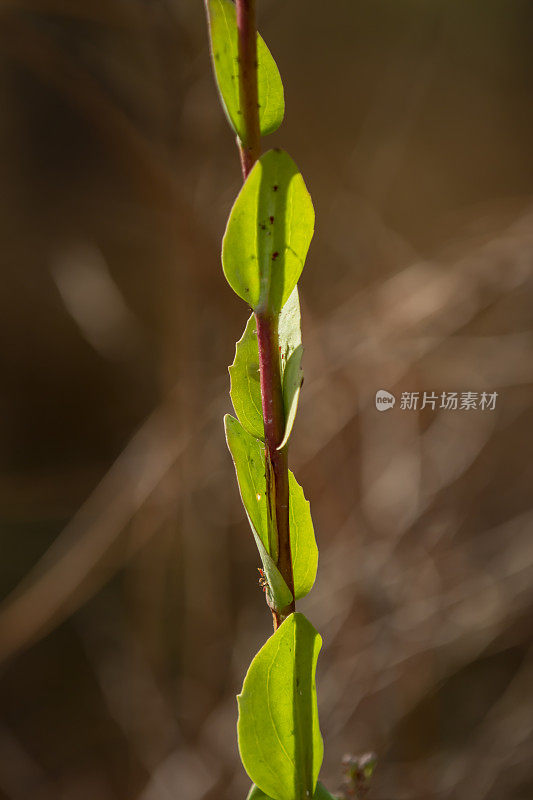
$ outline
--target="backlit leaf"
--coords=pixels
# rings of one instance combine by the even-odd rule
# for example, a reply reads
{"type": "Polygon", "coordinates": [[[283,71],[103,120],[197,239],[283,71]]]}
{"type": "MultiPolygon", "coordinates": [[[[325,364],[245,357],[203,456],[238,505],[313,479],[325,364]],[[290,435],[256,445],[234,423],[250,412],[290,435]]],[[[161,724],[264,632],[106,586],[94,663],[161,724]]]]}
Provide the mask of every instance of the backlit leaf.
{"type": "Polygon", "coordinates": [[[283,377],[283,395],[285,419],[285,431],[283,439],[278,449],[282,449],[286,444],[290,436],[296,415],[301,387],[303,382],[303,371],[301,367],[301,362],[303,354],[303,346],[300,344],[292,354],[286,364],[283,377]]]}
{"type": "Polygon", "coordinates": [[[282,363],[282,371],[293,352],[302,343],[301,336],[301,316],[298,289],[296,286],[289,296],[282,309],[279,316],[278,329],[280,352],[282,363]]]}
{"type": "MultiPolygon", "coordinates": [[[[268,555],[275,563],[277,552],[277,539],[274,531],[269,524],[266,494],[265,461],[264,446],[243,428],[241,424],[230,415],[226,415],[225,420],[226,439],[234,462],[241,496],[252,530],[268,555]]],[[[295,600],[305,596],[314,584],[317,569],[318,553],[310,510],[310,506],[292,472],[289,469],[289,517],[291,550],[295,595],[295,600]]]]}
{"type": "MultiPolygon", "coordinates": [[[[229,122],[242,141],[245,137],[244,124],[240,105],[238,47],[235,4],[229,0],[208,0],[207,6],[208,10],[212,59],[217,83],[223,107],[229,122]]],[[[261,135],[267,135],[276,130],[282,122],[284,114],[284,95],[282,81],[276,64],[268,48],[262,38],[258,34],[257,43],[259,118],[261,135]]]]}
{"type": "MultiPolygon", "coordinates": [[[[249,318],[243,335],[236,345],[236,352],[234,362],[229,368],[231,385],[230,394],[237,417],[245,429],[257,439],[264,440],[264,428],[261,399],[258,343],[257,339],[255,318],[253,313],[249,318]]],[[[284,386],[285,411],[287,422],[283,446],[289,437],[296,412],[302,371],[296,366],[296,360],[293,356],[295,350],[301,349],[300,314],[298,291],[296,286],[280,312],[278,327],[279,331],[280,365],[284,386]],[[290,378],[284,374],[289,373],[290,378]]]]}
{"type": "MultiPolygon", "coordinates": [[[[338,800],[337,797],[329,793],[325,787],[318,781],[313,798],[313,800],[338,800]]],[[[246,800],[273,800],[270,798],[256,786],[253,784],[247,796],[246,800]]]]}
{"type": "Polygon", "coordinates": [[[338,800],[337,796],[333,795],[324,787],[322,783],[318,782],[313,799],[314,800],[338,800]]]}
{"type": "Polygon", "coordinates": [[[319,728],[315,681],[316,662],[321,645],[321,638],[308,620],[301,613],[292,613],[267,641],[251,663],[238,699],[239,707],[238,734],[241,758],[248,775],[260,790],[273,800],[308,800],[313,797],[323,756],[323,744],[319,728]]]}
{"type": "Polygon", "coordinates": [[[243,335],[236,345],[236,355],[233,363],[229,368],[231,385],[230,394],[235,411],[239,420],[247,432],[258,439],[264,440],[264,427],[261,400],[258,343],[256,331],[256,322],[253,313],[249,318],[243,335]]]}
{"type": "Polygon", "coordinates": [[[303,490],[296,480],[293,473],[289,469],[289,514],[291,553],[293,565],[294,593],[296,600],[304,597],[311,589],[315,581],[318,562],[318,552],[310,510],[310,505],[304,495],[303,490]]]}
{"type": "Polygon", "coordinates": [[[275,563],[277,544],[277,538],[269,525],[267,507],[264,449],[260,442],[248,433],[237,420],[227,414],[224,419],[227,443],[234,462],[240,493],[260,555],[268,584],[271,604],[278,610],[283,610],[293,600],[292,595],[275,563]]]}
{"type": "Polygon", "coordinates": [[[256,312],[277,315],[294,289],[302,271],[314,228],[314,212],[312,202],[302,177],[290,156],[282,150],[271,150],[263,155],[254,165],[233,206],[223,240],[222,263],[225,276],[233,290],[256,312]]]}

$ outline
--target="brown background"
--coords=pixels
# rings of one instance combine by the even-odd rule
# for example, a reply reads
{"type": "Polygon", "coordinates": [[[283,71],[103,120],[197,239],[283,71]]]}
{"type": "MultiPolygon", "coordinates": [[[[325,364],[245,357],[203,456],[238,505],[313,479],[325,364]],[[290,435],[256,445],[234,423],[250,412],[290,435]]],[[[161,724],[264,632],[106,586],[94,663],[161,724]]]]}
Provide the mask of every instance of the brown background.
{"type": "MultiPolygon", "coordinates": [[[[235,750],[235,698],[247,665],[271,628],[257,582],[257,557],[239,502],[220,418],[229,408],[227,370],[247,312],[225,284],[218,259],[219,240],[241,177],[234,142],[218,104],[209,64],[201,0],[3,0],[0,11],[0,226],[1,230],[0,473],[1,554],[0,579],[0,797],[5,800],[228,800],[244,798],[248,785],[235,750]]],[[[380,761],[370,797],[376,800],[529,800],[533,795],[532,511],[533,347],[532,316],[533,203],[532,3],[528,0],[259,0],[261,28],[285,78],[287,121],[269,143],[285,147],[300,164],[318,213],[316,235],[301,283],[306,380],[291,452],[292,464],[311,502],[321,557],[317,587],[301,607],[325,637],[318,675],[321,721],[326,748],[323,776],[332,790],[339,788],[341,755],[376,750],[380,761]],[[382,387],[391,391],[498,391],[494,412],[375,411],[373,394],[382,387]]]]}

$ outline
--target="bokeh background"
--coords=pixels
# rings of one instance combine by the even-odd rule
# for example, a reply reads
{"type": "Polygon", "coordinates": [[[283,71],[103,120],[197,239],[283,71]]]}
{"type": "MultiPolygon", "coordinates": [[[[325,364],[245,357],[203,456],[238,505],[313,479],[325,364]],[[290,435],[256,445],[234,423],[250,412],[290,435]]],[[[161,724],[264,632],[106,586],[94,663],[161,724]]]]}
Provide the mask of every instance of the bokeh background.
{"type": "MultiPolygon", "coordinates": [[[[226,217],[240,184],[239,160],[211,78],[202,0],[3,0],[0,9],[0,330],[0,589],[0,795],[3,800],[225,800],[243,799],[249,786],[236,754],[236,696],[248,663],[270,632],[270,619],[257,584],[257,554],[241,509],[220,418],[229,408],[227,368],[248,313],[224,282],[217,255],[226,217]]],[[[269,141],[290,150],[307,180],[317,211],[316,235],[301,283],[306,379],[291,449],[291,463],[311,502],[321,557],[316,589],[300,606],[324,636],[318,676],[321,722],[326,748],[323,776],[331,791],[340,787],[342,755],[375,750],[380,758],[370,797],[379,800],[528,800],[533,796],[533,577],[532,500],[533,390],[533,3],[523,0],[259,0],[261,28],[285,79],[287,110],[284,127],[269,141]],[[497,391],[495,411],[375,411],[374,394],[380,388],[392,391],[497,391]]]]}

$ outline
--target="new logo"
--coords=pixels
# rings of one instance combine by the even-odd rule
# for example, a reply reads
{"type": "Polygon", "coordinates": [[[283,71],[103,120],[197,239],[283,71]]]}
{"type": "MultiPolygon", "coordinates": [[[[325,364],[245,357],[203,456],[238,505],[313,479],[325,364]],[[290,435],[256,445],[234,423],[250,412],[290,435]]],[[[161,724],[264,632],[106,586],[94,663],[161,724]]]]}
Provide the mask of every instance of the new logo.
{"type": "Polygon", "coordinates": [[[381,389],[376,392],[375,399],[375,403],[377,410],[381,411],[385,411],[393,408],[395,404],[396,400],[394,395],[385,390],[381,389]]]}

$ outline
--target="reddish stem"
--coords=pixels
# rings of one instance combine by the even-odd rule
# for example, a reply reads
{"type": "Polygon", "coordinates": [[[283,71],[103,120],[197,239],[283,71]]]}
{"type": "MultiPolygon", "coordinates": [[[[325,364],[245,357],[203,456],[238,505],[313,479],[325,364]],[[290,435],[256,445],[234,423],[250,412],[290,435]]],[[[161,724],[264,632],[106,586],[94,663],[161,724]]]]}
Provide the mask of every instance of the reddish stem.
{"type": "MultiPolygon", "coordinates": [[[[277,319],[261,314],[256,314],[256,326],[258,338],[261,390],[265,432],[265,458],[267,470],[267,484],[274,480],[274,491],[275,507],[271,511],[276,523],[278,542],[277,566],[293,596],[294,586],[290,542],[289,519],[288,455],[286,446],[281,450],[277,449],[284,437],[285,421],[279,352],[277,319]]],[[[245,134],[239,146],[244,181],[261,153],[257,72],[257,45],[256,0],[236,0],[238,36],[240,106],[243,117],[245,134]]],[[[273,611],[275,630],[285,617],[294,610],[294,599],[289,607],[280,612],[273,611]]]]}
{"type": "MultiPolygon", "coordinates": [[[[290,541],[289,512],[288,457],[287,446],[278,451],[278,446],[284,440],[285,420],[280,367],[277,320],[256,313],[256,327],[258,339],[262,406],[264,422],[267,489],[273,477],[275,506],[271,511],[276,523],[278,546],[277,567],[294,597],[294,587],[290,541]],[[270,464],[272,476],[268,473],[270,464]]],[[[276,629],[286,615],[295,610],[294,600],[281,614],[274,613],[274,625],[276,629]]]]}
{"type": "Polygon", "coordinates": [[[239,143],[243,176],[246,179],[255,162],[259,157],[261,152],[259,114],[257,71],[257,37],[256,14],[256,0],[236,0],[236,11],[238,35],[239,81],[240,109],[242,114],[244,126],[244,137],[239,143]]]}

